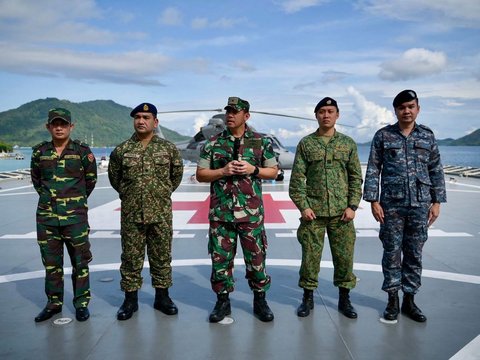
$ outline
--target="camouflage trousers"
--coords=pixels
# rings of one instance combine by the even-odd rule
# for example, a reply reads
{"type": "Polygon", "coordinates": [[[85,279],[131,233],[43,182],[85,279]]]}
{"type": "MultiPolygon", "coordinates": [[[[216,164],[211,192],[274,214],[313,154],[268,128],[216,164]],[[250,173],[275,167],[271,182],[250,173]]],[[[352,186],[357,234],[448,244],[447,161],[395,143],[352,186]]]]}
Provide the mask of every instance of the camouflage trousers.
{"type": "Polygon", "coordinates": [[[311,221],[302,220],[297,232],[297,237],[302,249],[302,260],[300,270],[299,286],[304,289],[315,290],[318,286],[318,277],[320,270],[320,264],[324,243],[325,231],[327,233],[332,254],[334,269],[334,277],[333,282],[335,286],[351,289],[355,287],[356,283],[356,277],[353,272],[353,265],[354,247],[356,236],[353,221],[345,222],[340,220],[341,216],[334,217],[318,217],[311,221]]]}
{"type": "Polygon", "coordinates": [[[143,281],[141,273],[144,265],[146,246],[150,269],[151,280],[153,288],[168,288],[172,286],[172,270],[171,266],[172,256],[172,238],[173,232],[171,220],[166,220],[160,223],[146,224],[123,221],[121,225],[121,238],[122,248],[120,272],[121,274],[121,280],[120,284],[122,291],[130,292],[135,291],[141,288],[143,281]]]}
{"type": "Polygon", "coordinates": [[[420,207],[402,207],[390,206],[382,204],[385,216],[384,223],[380,225],[380,232],[379,237],[383,245],[383,250],[382,266],[384,278],[382,289],[388,292],[402,290],[407,293],[416,294],[421,284],[422,260],[422,250],[428,236],[428,229],[427,224],[428,218],[429,206],[427,205],[420,207]]]}
{"type": "Polygon", "coordinates": [[[212,260],[211,286],[213,291],[218,294],[219,293],[233,292],[234,288],[234,279],[233,275],[234,267],[234,260],[237,248],[237,235],[240,240],[246,268],[246,273],[245,277],[248,281],[249,286],[251,290],[256,291],[263,292],[269,289],[271,282],[270,276],[266,274],[265,263],[266,258],[267,240],[262,218],[262,221],[256,222],[242,222],[234,223],[226,222],[210,221],[209,238],[208,250],[212,260]]]}
{"type": "Polygon", "coordinates": [[[47,308],[55,308],[63,305],[64,291],[64,243],[70,258],[72,267],[73,303],[75,308],[87,307],[91,298],[89,280],[89,270],[88,263],[92,260],[92,256],[88,239],[89,227],[87,222],[64,226],[50,226],[37,222],[37,238],[40,249],[42,261],[46,271],[45,282],[45,291],[48,301],[47,308]]]}

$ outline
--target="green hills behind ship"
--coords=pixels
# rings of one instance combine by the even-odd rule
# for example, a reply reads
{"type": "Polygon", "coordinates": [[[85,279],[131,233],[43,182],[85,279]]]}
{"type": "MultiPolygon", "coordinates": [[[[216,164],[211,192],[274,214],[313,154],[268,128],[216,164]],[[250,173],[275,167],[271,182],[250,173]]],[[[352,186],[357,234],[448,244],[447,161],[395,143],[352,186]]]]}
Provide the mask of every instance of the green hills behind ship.
{"type": "MultiPolygon", "coordinates": [[[[32,146],[49,138],[45,126],[48,110],[55,107],[63,107],[70,110],[75,124],[74,137],[98,147],[105,146],[114,146],[128,138],[133,132],[132,123],[129,115],[131,108],[116,103],[110,100],[98,100],[76,103],[55,98],[47,98],[33,101],[11,110],[0,112],[0,142],[21,146],[32,146]]],[[[475,131],[458,139],[447,139],[439,140],[439,145],[458,146],[480,146],[480,128],[475,131]]],[[[165,127],[160,126],[165,138],[173,142],[188,140],[190,137],[182,135],[165,127]]]]}

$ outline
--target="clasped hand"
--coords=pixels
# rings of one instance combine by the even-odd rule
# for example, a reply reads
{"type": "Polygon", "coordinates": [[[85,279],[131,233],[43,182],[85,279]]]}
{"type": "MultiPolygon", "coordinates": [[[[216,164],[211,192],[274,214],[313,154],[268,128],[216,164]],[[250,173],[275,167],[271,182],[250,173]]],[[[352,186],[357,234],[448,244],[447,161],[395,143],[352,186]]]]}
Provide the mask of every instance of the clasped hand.
{"type": "Polygon", "coordinates": [[[224,175],[228,176],[237,175],[245,175],[253,173],[255,169],[255,167],[246,161],[242,160],[242,161],[235,160],[230,162],[223,168],[224,172],[224,175]]]}

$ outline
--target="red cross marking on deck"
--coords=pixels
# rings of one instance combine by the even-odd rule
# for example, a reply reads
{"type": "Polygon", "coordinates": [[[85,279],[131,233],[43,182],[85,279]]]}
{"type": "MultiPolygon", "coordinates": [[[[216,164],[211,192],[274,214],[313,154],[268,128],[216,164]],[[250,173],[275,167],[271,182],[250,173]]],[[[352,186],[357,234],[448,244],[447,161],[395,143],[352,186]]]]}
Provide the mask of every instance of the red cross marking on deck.
{"type": "MultiPolygon", "coordinates": [[[[187,223],[190,224],[203,224],[208,223],[208,216],[210,200],[210,195],[204,201],[173,201],[173,211],[182,210],[197,210],[187,223]]],[[[285,220],[280,211],[282,209],[297,209],[291,200],[281,200],[275,201],[270,194],[264,194],[263,199],[265,211],[265,223],[285,223],[285,220]]]]}

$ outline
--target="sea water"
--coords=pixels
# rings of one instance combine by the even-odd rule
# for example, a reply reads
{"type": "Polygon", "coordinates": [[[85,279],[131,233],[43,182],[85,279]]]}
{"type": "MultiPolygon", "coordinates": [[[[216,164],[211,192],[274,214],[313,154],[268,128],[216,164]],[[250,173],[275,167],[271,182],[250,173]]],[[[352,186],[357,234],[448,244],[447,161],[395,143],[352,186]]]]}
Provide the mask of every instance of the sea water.
{"type": "MultiPolygon", "coordinates": [[[[480,146],[440,146],[440,151],[443,165],[467,166],[480,168],[480,146]]],[[[24,160],[4,159],[0,159],[0,171],[12,171],[20,169],[26,169],[30,168],[30,160],[32,152],[31,148],[21,148],[13,150],[24,155],[24,160]]],[[[96,157],[98,163],[102,156],[108,157],[113,149],[113,148],[102,147],[100,148],[91,148],[96,157]]],[[[362,163],[366,163],[368,160],[370,146],[362,145],[358,147],[359,158],[362,163]]],[[[288,146],[287,149],[295,153],[295,147],[288,146]]]]}

